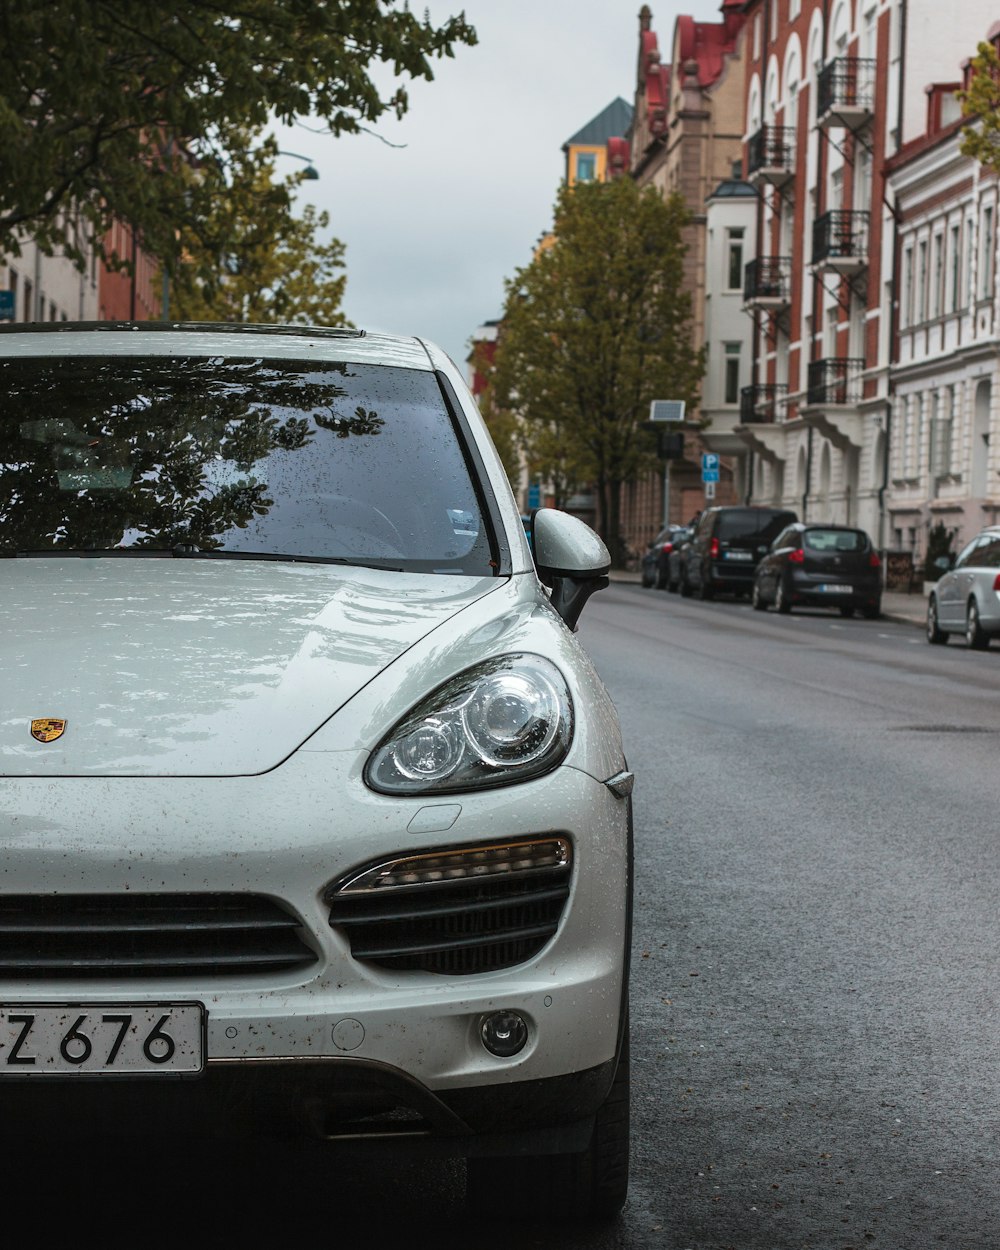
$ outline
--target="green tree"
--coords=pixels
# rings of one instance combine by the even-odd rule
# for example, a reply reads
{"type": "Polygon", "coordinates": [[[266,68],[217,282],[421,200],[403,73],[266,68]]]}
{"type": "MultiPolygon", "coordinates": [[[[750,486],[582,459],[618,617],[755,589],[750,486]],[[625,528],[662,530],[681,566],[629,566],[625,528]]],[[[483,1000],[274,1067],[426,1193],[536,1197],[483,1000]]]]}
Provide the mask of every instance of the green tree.
{"type": "Polygon", "coordinates": [[[691,297],[683,288],[683,229],[690,217],[679,194],[663,199],[653,188],[639,189],[631,179],[562,186],[555,206],[554,241],[508,282],[505,310],[491,382],[498,407],[518,413],[530,468],[563,482],[568,489],[589,481],[597,495],[597,527],[619,565],[625,554],[620,535],[621,487],[656,465],[653,438],[645,426],[651,400],[667,398],[693,403],[704,368],[703,354],[692,349],[691,297]]]}
{"type": "Polygon", "coordinates": [[[387,112],[402,116],[408,108],[405,80],[433,78],[431,61],[477,39],[462,14],[434,27],[428,16],[418,20],[402,0],[246,0],[235,5],[205,0],[5,0],[0,7],[0,253],[18,254],[18,235],[31,234],[46,251],[60,246],[82,263],[83,247],[73,218],[79,213],[99,240],[112,220],[126,220],[137,230],[145,246],[171,270],[178,258],[176,231],[182,209],[204,218],[215,195],[224,193],[230,167],[242,157],[242,136],[258,131],[276,117],[284,124],[309,113],[323,119],[331,135],[361,131],[387,112]],[[381,65],[392,70],[391,87],[384,91],[374,79],[381,65]],[[200,174],[193,188],[189,174],[193,167],[200,174]]]}
{"type": "Polygon", "coordinates": [[[1000,174],[1000,58],[994,45],[981,41],[971,64],[971,74],[968,89],[957,93],[961,103],[963,116],[973,122],[964,130],[961,148],[963,154],[971,156],[1000,174]]]}
{"type": "Polygon", "coordinates": [[[174,318],[203,321],[274,322],[335,326],[348,324],[341,309],[345,285],[343,244],[335,239],[321,244],[315,236],[329,226],[328,216],[307,205],[300,217],[293,215],[293,196],[305,176],[299,172],[279,182],[275,178],[276,141],[269,136],[258,146],[247,145],[243,152],[233,157],[225,190],[208,207],[205,219],[184,222],[179,233],[182,261],[170,286],[169,311],[174,318]]]}

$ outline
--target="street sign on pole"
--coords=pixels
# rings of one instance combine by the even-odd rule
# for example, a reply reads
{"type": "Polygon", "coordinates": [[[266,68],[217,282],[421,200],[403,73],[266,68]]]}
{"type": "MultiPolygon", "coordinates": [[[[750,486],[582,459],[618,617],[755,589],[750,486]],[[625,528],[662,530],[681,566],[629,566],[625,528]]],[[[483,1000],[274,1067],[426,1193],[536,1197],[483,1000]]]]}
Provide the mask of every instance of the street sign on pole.
{"type": "Polygon", "coordinates": [[[716,496],[716,485],[715,481],[706,481],[704,484],[704,496],[706,501],[713,500],[716,496]]]}
{"type": "Polygon", "coordinates": [[[716,483],[720,480],[719,457],[717,453],[703,453],[702,458],[702,479],[703,483],[716,483]]]}

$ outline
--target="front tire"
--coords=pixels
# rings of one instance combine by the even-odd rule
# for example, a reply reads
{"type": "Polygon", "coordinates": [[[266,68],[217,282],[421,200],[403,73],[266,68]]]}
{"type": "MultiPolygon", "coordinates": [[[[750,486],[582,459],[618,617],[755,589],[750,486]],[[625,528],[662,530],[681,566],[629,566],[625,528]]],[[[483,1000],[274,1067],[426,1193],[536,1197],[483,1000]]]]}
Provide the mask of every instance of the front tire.
{"type": "Polygon", "coordinates": [[[977,650],[985,650],[989,645],[989,635],[983,630],[979,616],[978,605],[974,599],[969,601],[967,611],[965,636],[968,647],[977,650]]]}
{"type": "Polygon", "coordinates": [[[629,1178],[630,1102],[629,1024],[626,1020],[614,1080],[605,1101],[597,1111],[594,1130],[587,1149],[580,1154],[470,1158],[466,1166],[467,1181],[466,1202],[477,1213],[546,1220],[599,1220],[615,1218],[626,1202],[629,1178]]]}
{"type": "Polygon", "coordinates": [[[926,628],[926,638],[928,643],[934,645],[942,645],[947,644],[949,637],[948,633],[941,629],[938,622],[936,597],[931,596],[928,601],[926,628]]]}

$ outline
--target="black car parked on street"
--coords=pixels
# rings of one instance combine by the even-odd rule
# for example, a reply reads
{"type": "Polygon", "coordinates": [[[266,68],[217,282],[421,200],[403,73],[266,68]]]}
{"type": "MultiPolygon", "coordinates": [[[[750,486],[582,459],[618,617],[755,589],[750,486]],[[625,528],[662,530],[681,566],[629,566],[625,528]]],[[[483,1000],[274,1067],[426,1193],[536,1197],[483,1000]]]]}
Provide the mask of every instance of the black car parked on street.
{"type": "Polygon", "coordinates": [[[649,545],[641,560],[641,583],[646,589],[655,585],[657,589],[665,589],[668,584],[668,559],[675,546],[688,537],[689,533],[686,527],[670,524],[660,531],[649,545]]]}
{"type": "Polygon", "coordinates": [[[680,588],[682,594],[711,600],[718,592],[741,596],[750,595],[755,569],[776,536],[797,520],[797,515],[791,510],[762,506],[723,505],[710,508],[702,513],[683,562],[680,588]]]}
{"type": "Polygon", "coordinates": [[[881,561],[867,533],[854,527],[826,524],[794,523],[777,536],[770,550],[757,567],[753,582],[752,601],[755,609],[764,610],[772,604],[780,613],[789,613],[795,605],[838,609],[842,616],[851,617],[858,609],[866,619],[876,619],[881,613],[882,576],[881,561]]]}

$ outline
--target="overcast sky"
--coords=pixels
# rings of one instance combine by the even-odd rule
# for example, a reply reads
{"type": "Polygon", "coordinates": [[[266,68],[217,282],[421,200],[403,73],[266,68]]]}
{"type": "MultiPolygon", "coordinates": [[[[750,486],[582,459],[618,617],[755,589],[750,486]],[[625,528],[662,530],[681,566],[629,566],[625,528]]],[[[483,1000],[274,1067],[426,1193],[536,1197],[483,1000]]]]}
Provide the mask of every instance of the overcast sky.
{"type": "MultiPolygon", "coordinates": [[[[551,223],[552,207],[564,167],[562,144],[619,96],[633,104],[636,81],[639,0],[413,0],[415,13],[428,7],[435,22],[463,10],[480,38],[476,47],[459,46],[454,59],[434,62],[435,81],[410,86],[410,111],[403,121],[383,120],[377,132],[395,148],[369,134],[331,139],[309,122],[277,132],[281,148],[309,157],[321,178],[304,184],[299,198],[329,212],[332,233],[346,245],[346,315],[360,328],[421,336],[439,343],[465,373],[469,341],[478,325],[501,314],[505,279],[530,260],[535,242],[551,223]]],[[[649,0],[662,55],[668,58],[676,16],[684,12],[702,21],[720,20],[719,0],[690,0],[680,4],[649,0]]],[[[278,168],[284,174],[302,167],[302,162],[283,157],[278,168]]]]}

